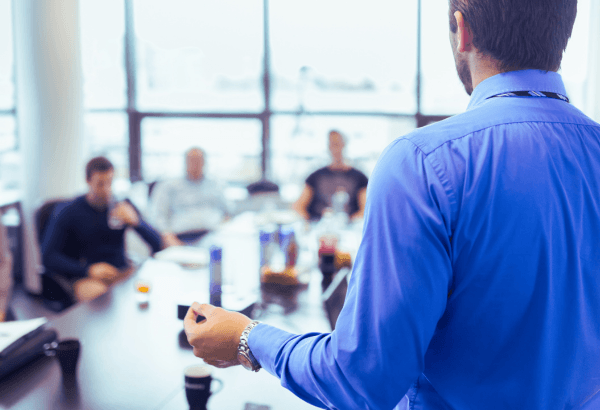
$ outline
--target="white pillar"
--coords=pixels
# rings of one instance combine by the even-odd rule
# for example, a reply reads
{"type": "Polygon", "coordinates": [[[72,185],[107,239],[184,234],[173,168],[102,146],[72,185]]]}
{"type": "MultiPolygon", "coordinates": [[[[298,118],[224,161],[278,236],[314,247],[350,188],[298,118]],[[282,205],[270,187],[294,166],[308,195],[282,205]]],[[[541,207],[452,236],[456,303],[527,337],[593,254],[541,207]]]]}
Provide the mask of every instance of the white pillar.
{"type": "Polygon", "coordinates": [[[47,199],[74,196],[81,188],[83,177],[83,161],[81,137],[83,132],[82,117],[82,79],[79,37],[79,0],[13,0],[17,117],[23,167],[23,178],[22,182],[24,281],[27,290],[36,293],[42,292],[39,277],[41,262],[34,216],[35,210],[47,199]]]}
{"type": "Polygon", "coordinates": [[[600,39],[600,0],[591,0],[590,9],[589,55],[588,66],[588,73],[586,91],[587,92],[586,99],[585,110],[588,115],[596,121],[600,123],[600,41],[597,40],[600,39]]]}

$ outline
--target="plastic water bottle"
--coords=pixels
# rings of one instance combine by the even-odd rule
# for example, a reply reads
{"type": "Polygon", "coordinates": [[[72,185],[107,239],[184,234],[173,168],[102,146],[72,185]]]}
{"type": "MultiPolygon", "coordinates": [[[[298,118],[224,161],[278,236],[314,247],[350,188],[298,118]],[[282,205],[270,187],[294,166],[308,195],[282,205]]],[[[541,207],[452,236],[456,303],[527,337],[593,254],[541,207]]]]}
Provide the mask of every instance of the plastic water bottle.
{"type": "Polygon", "coordinates": [[[272,233],[264,230],[260,230],[259,234],[260,252],[260,265],[261,271],[263,267],[268,265],[269,258],[268,249],[269,245],[272,240],[272,233]]]}
{"type": "Polygon", "coordinates": [[[109,202],[107,210],[107,219],[108,227],[112,230],[119,230],[123,229],[125,225],[120,219],[113,215],[113,212],[120,202],[117,198],[113,196],[109,202]]]}
{"type": "Polygon", "coordinates": [[[335,223],[338,229],[341,229],[347,225],[349,218],[346,209],[350,198],[348,193],[341,188],[339,188],[332,197],[332,206],[334,214],[335,223]]]}

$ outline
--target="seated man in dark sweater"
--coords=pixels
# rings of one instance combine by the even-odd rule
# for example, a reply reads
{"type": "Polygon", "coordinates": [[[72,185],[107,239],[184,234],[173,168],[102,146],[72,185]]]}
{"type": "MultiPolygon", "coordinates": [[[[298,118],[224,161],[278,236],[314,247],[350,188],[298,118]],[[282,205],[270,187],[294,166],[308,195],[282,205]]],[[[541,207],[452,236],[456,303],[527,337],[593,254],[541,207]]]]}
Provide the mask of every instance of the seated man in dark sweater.
{"type": "Polygon", "coordinates": [[[113,167],[109,160],[103,157],[96,157],[89,161],[86,167],[86,178],[89,189],[88,193],[75,199],[54,212],[46,228],[42,244],[43,263],[47,271],[63,276],[72,287],[73,295],[78,301],[91,300],[106,292],[111,284],[123,278],[131,272],[125,254],[124,243],[125,229],[130,226],[135,229],[150,246],[153,252],[160,251],[162,244],[162,239],[159,233],[143,221],[132,205],[124,201],[116,204],[112,203],[113,199],[111,186],[114,172],[113,167]]]}

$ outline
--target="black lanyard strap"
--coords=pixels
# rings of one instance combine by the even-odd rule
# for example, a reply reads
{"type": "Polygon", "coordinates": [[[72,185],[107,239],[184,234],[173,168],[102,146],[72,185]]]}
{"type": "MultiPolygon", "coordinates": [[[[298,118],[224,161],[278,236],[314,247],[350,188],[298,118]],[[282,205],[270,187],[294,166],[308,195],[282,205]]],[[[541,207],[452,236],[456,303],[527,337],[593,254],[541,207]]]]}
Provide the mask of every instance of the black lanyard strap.
{"type": "Polygon", "coordinates": [[[515,91],[511,92],[508,92],[495,95],[488,97],[487,99],[506,97],[534,97],[549,98],[561,100],[569,103],[569,99],[564,95],[552,92],[542,91],[515,91]]]}

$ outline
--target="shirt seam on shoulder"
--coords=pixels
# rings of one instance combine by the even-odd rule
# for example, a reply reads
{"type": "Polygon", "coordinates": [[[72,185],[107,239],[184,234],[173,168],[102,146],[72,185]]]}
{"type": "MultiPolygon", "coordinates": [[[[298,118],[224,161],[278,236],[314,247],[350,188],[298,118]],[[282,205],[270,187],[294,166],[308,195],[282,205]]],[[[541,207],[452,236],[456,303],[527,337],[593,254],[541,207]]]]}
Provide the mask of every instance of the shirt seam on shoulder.
{"type": "Polygon", "coordinates": [[[423,155],[425,159],[429,162],[435,173],[438,179],[444,188],[444,190],[451,207],[451,212],[455,215],[451,215],[450,225],[452,230],[452,223],[453,217],[457,217],[458,213],[458,203],[456,194],[449,180],[445,175],[445,174],[440,168],[438,164],[430,159],[428,154],[427,154],[415,143],[411,140],[407,138],[401,138],[406,140],[415,146],[423,155]]]}
{"type": "Polygon", "coordinates": [[[600,124],[584,124],[572,122],[554,121],[514,121],[496,124],[484,127],[474,130],[462,135],[444,141],[434,148],[433,148],[427,153],[418,145],[412,141],[412,139],[406,137],[400,138],[411,141],[426,157],[444,145],[449,142],[458,140],[469,136],[476,133],[495,127],[505,125],[528,123],[562,124],[567,125],[572,125],[588,127],[596,128],[600,128],[600,124]]]}

